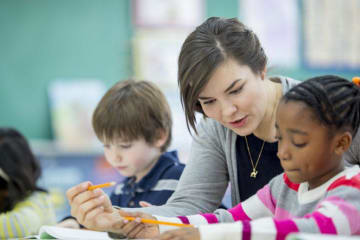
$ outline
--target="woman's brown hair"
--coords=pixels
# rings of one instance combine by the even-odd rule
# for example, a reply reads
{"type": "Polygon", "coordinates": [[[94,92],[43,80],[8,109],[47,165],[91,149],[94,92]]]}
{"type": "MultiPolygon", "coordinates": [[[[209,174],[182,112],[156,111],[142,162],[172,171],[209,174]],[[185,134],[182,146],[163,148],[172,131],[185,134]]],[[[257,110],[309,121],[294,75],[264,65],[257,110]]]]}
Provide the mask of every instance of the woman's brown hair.
{"type": "Polygon", "coordinates": [[[240,64],[249,66],[254,73],[260,73],[265,69],[267,62],[267,58],[256,34],[235,18],[227,19],[216,17],[211,17],[193,31],[186,39],[182,46],[178,61],[178,82],[180,90],[181,100],[186,116],[187,126],[190,132],[190,127],[197,132],[195,126],[196,122],[195,115],[195,111],[204,114],[198,100],[199,94],[206,85],[215,69],[228,59],[233,59],[240,64]]]}

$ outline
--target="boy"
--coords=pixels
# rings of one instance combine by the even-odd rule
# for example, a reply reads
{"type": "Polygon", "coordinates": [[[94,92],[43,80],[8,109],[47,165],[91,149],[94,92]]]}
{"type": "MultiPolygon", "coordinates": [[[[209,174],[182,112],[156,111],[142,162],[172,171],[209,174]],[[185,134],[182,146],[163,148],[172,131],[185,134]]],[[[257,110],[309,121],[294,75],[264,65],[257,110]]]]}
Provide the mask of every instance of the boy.
{"type": "MultiPolygon", "coordinates": [[[[112,204],[121,207],[140,207],[139,202],[145,201],[153,205],[161,205],[166,203],[167,199],[171,196],[175,189],[185,165],[179,162],[176,151],[166,152],[171,142],[171,131],[172,125],[171,112],[165,97],[159,89],[152,83],[145,81],[126,80],[115,84],[101,99],[94,112],[92,122],[94,130],[98,138],[104,145],[105,158],[112,166],[118,170],[120,174],[126,177],[124,181],[116,186],[110,197],[112,204]]],[[[79,227],[74,225],[74,219],[66,219],[67,223],[63,222],[59,225],[69,227],[79,227]]]]}

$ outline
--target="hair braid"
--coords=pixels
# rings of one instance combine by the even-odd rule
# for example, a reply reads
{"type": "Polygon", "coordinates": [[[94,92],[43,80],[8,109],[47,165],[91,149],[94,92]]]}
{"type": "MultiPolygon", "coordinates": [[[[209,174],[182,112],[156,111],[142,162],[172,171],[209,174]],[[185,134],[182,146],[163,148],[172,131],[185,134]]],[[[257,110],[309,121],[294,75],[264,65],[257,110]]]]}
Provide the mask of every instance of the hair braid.
{"type": "Polygon", "coordinates": [[[326,75],[309,79],[291,89],[283,98],[284,101],[301,101],[305,103],[314,110],[320,122],[328,126],[337,130],[344,129],[348,129],[352,132],[353,136],[356,134],[360,123],[360,89],[353,83],[343,78],[332,75],[326,75]]]}

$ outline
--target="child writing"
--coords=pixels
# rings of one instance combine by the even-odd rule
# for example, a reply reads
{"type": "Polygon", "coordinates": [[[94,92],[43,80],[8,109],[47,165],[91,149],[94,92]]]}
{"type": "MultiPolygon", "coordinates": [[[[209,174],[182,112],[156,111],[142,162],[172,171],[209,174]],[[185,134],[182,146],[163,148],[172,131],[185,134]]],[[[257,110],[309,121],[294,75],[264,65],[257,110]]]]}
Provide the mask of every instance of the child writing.
{"type": "Polygon", "coordinates": [[[45,224],[50,225],[56,223],[55,214],[51,203],[49,194],[44,190],[38,187],[36,183],[41,173],[41,169],[39,164],[32,152],[26,140],[17,130],[10,128],[0,128],[0,227],[0,238],[20,238],[37,233],[40,227],[45,224]]]}
{"type": "MultiPolygon", "coordinates": [[[[123,207],[140,207],[140,201],[144,201],[153,205],[161,205],[165,203],[175,190],[178,181],[185,166],[179,162],[176,151],[166,152],[171,142],[172,123],[171,112],[165,97],[159,88],[150,82],[142,81],[127,80],[115,84],[103,97],[94,111],[92,124],[97,137],[104,145],[105,158],[120,174],[126,177],[124,181],[116,186],[110,197],[112,205],[123,207]]],[[[59,226],[74,227],[80,227],[74,219],[67,219],[59,226]]],[[[98,189],[93,191],[95,193],[102,190],[98,189]]]]}
{"type": "MultiPolygon", "coordinates": [[[[360,190],[360,170],[358,165],[345,169],[342,157],[349,147],[358,129],[360,122],[360,90],[356,85],[342,78],[335,76],[322,76],[310,79],[289,90],[280,101],[276,116],[276,126],[278,143],[278,156],[285,172],[274,178],[254,195],[247,200],[226,211],[221,209],[211,213],[171,218],[156,216],[157,220],[191,224],[199,228],[183,228],[166,232],[161,235],[158,239],[261,239],[265,238],[278,239],[284,239],[291,232],[306,232],[327,234],[354,235],[360,234],[360,190]],[[234,223],[212,224],[220,222],[234,222],[234,223]]],[[[152,237],[170,228],[168,227],[139,223],[135,221],[121,221],[109,231],[120,231],[134,237],[152,237]]],[[[151,215],[137,213],[137,217],[151,218],[151,215]]]]}

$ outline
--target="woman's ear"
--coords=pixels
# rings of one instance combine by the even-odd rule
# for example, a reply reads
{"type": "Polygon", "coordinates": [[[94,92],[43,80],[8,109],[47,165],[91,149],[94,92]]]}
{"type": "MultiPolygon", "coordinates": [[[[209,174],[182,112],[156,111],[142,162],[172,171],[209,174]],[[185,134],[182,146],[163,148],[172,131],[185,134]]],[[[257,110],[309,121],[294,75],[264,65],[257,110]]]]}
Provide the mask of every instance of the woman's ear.
{"type": "Polygon", "coordinates": [[[341,155],[348,150],[352,142],[352,136],[350,132],[348,131],[346,131],[344,132],[338,136],[337,135],[335,140],[336,142],[335,153],[339,155],[341,155]]]}
{"type": "Polygon", "coordinates": [[[164,130],[159,130],[158,135],[158,137],[156,141],[155,139],[154,145],[155,147],[160,148],[167,142],[169,135],[168,131],[164,130]]]}

